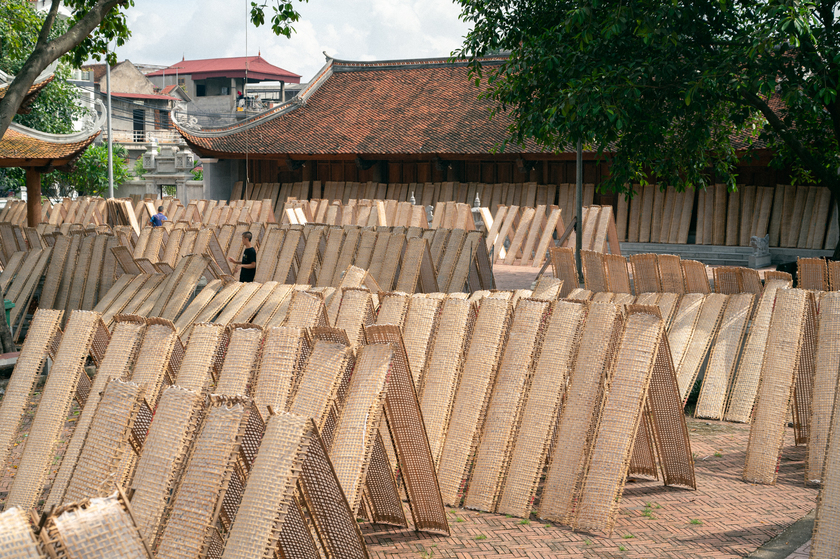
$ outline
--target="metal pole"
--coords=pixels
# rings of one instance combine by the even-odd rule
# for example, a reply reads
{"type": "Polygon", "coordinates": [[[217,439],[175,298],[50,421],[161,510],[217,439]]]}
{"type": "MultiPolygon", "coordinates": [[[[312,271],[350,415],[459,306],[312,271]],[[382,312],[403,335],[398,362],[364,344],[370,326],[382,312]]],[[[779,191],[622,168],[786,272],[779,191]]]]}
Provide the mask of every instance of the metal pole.
{"type": "Polygon", "coordinates": [[[577,143],[576,166],[576,223],[575,227],[576,239],[576,246],[575,250],[576,264],[579,277],[582,277],[581,255],[583,226],[583,204],[582,197],[583,193],[582,180],[582,144],[580,139],[577,143]]]}
{"type": "Polygon", "coordinates": [[[106,76],[107,98],[107,146],[108,150],[107,154],[108,174],[108,198],[114,198],[113,156],[112,128],[111,91],[110,68],[110,64],[106,59],[106,76]]]}

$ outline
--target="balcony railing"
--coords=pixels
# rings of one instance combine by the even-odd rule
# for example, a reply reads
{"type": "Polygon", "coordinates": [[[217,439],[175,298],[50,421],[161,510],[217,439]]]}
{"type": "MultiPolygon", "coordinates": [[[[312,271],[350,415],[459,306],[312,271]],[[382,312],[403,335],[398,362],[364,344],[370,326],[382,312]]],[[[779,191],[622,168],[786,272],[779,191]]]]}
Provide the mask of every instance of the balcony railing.
{"type": "MultiPolygon", "coordinates": [[[[170,143],[177,143],[181,138],[180,134],[174,130],[129,131],[122,131],[114,130],[112,137],[114,142],[123,143],[150,143],[154,138],[159,144],[170,143]]],[[[103,133],[103,139],[107,141],[107,133],[103,133]]]]}

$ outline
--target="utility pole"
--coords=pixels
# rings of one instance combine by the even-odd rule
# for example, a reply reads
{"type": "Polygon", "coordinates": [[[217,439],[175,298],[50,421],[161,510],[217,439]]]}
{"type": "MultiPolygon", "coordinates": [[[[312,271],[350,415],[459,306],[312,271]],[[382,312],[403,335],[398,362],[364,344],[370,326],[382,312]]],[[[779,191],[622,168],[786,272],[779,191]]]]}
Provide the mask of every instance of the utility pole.
{"type": "Polygon", "coordinates": [[[106,59],[106,76],[107,98],[107,142],[108,188],[108,199],[114,198],[113,156],[112,128],[111,93],[110,64],[106,59]]]}
{"type": "Polygon", "coordinates": [[[579,277],[579,282],[582,275],[581,257],[583,224],[583,204],[582,197],[583,193],[582,182],[582,143],[580,138],[577,143],[576,166],[576,226],[575,224],[576,242],[575,254],[576,260],[576,265],[579,277]]]}

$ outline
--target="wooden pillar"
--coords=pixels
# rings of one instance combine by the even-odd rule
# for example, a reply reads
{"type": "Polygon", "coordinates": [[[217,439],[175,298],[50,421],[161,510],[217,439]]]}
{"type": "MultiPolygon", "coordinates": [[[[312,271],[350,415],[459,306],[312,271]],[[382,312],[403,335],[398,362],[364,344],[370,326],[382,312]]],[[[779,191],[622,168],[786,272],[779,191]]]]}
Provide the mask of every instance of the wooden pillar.
{"type": "Polygon", "coordinates": [[[26,168],[25,178],[27,193],[27,225],[30,227],[35,227],[40,223],[41,213],[41,173],[33,168],[26,168]]]}

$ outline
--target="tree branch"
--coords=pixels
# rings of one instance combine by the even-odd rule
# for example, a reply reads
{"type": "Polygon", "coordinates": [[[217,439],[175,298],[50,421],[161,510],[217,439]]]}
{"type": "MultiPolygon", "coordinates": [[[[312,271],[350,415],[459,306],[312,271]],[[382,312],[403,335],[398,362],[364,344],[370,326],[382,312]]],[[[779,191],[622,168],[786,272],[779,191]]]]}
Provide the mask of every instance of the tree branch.
{"type": "MultiPolygon", "coordinates": [[[[53,0],[50,12],[52,19],[48,16],[40,33],[38,43],[8,88],[5,95],[0,101],[0,140],[4,136],[16,113],[31,86],[40,73],[51,63],[65,54],[85,39],[101,22],[110,11],[125,0],[100,0],[72,27],[62,35],[50,41],[42,43],[41,39],[48,24],[51,26],[58,8],[59,0],[53,0]]],[[[48,38],[49,29],[45,32],[48,38]]]]}
{"type": "Polygon", "coordinates": [[[771,127],[800,159],[804,165],[808,168],[828,186],[836,190],[838,182],[837,177],[828,172],[806,148],[796,136],[782,121],[779,117],[760,96],[746,90],[742,94],[745,100],[752,106],[760,110],[771,127]]]}
{"type": "Polygon", "coordinates": [[[39,34],[36,46],[45,44],[49,41],[49,36],[60,6],[61,0],[52,0],[51,7],[39,34]]]}

